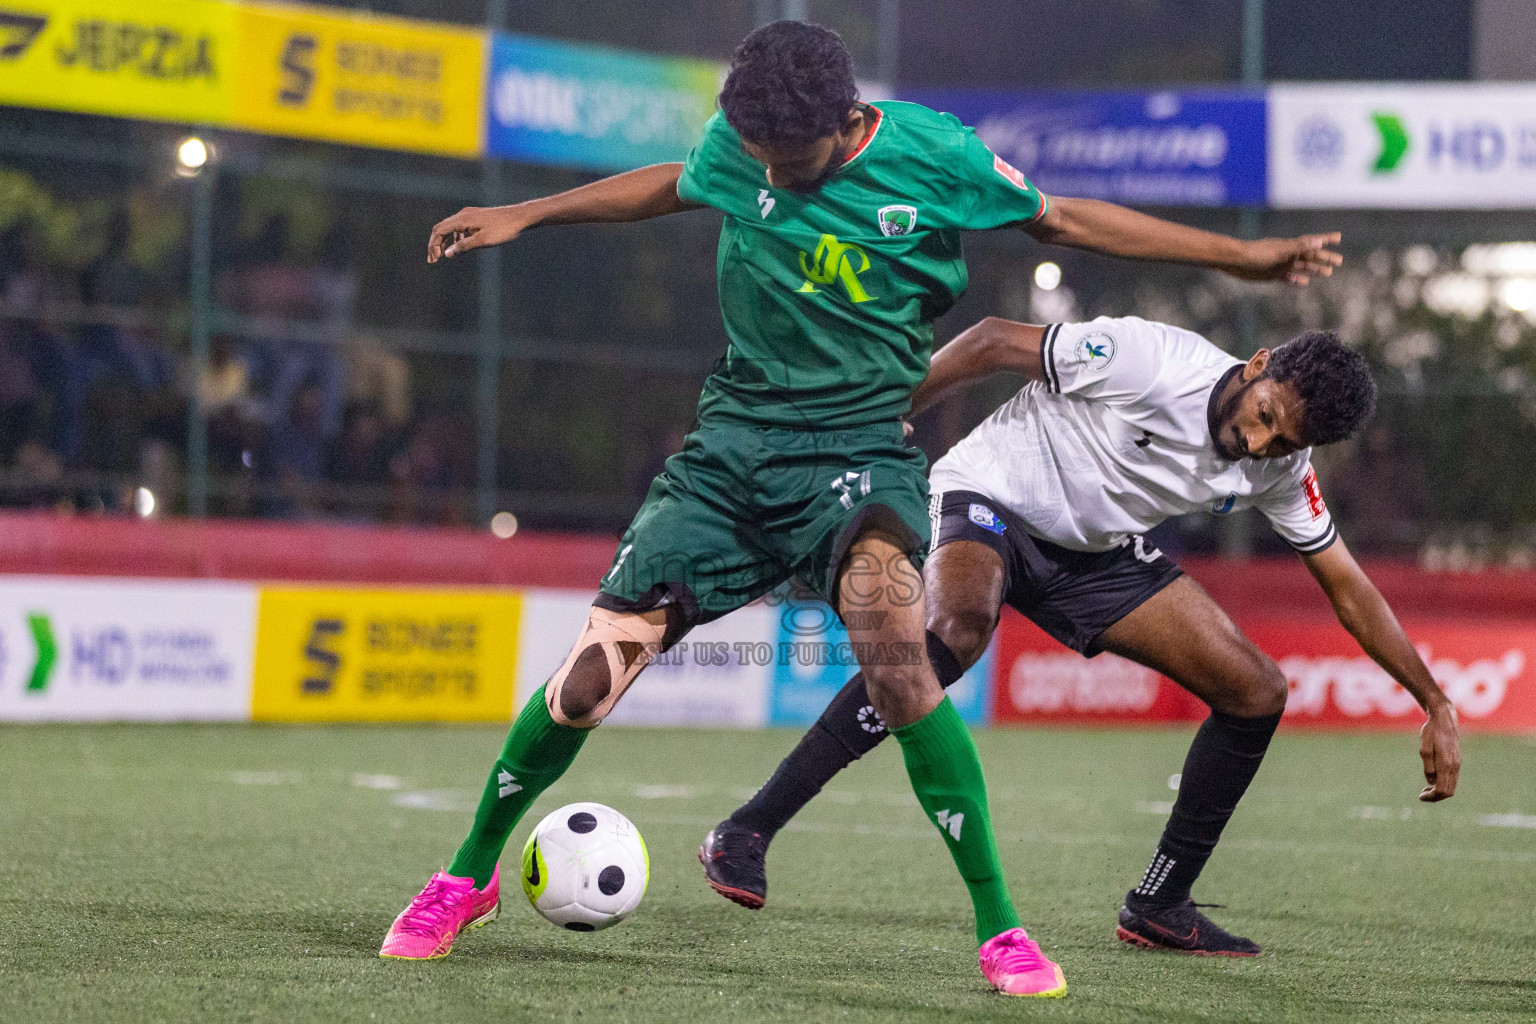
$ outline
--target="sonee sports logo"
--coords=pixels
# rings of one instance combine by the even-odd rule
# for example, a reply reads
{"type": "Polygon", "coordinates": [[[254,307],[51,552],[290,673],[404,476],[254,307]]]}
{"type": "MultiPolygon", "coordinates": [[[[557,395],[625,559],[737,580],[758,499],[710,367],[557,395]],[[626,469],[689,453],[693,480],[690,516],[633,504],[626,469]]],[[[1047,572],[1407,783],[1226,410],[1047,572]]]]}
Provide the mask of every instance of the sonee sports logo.
{"type": "Polygon", "coordinates": [[[864,731],[873,734],[879,734],[887,730],[882,718],[871,705],[866,705],[857,712],[857,719],[860,726],[864,731]]]}
{"type": "Polygon", "coordinates": [[[943,830],[947,830],[955,842],[960,841],[964,817],[964,813],[952,813],[946,808],[938,812],[935,816],[938,826],[943,830]]]}

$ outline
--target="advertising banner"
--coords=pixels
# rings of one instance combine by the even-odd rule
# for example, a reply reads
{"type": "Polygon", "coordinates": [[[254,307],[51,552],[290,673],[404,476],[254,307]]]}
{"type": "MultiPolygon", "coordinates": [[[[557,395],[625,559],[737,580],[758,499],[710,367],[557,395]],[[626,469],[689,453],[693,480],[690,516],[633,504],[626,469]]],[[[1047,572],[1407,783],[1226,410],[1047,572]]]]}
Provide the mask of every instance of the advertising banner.
{"type": "MultiPolygon", "coordinates": [[[[1158,673],[1107,653],[1088,660],[1060,645],[1022,617],[1006,610],[1000,626],[994,688],[996,721],[1023,724],[1133,724],[1200,720],[1207,714],[1204,704],[1158,673]]],[[[1412,696],[1370,659],[1338,624],[1318,619],[1263,618],[1239,622],[1245,633],[1278,663],[1290,686],[1284,722],[1308,727],[1418,729],[1424,718],[1412,696]]],[[[1403,624],[1437,681],[1458,708],[1462,728],[1469,731],[1536,731],[1536,628],[1450,620],[1408,621],[1403,624]]]]}
{"type": "Polygon", "coordinates": [[[1261,91],[1205,90],[1146,92],[1003,92],[960,90],[900,90],[899,97],[955,114],[996,153],[1021,171],[1046,193],[1137,204],[1214,207],[1263,205],[1266,199],[1265,100],[1261,91]]]}
{"type": "Polygon", "coordinates": [[[268,586],[261,588],[251,717],[260,721],[505,721],[512,712],[521,595],[515,591],[338,589],[268,586]]]}
{"type": "Polygon", "coordinates": [[[249,717],[257,596],[251,584],[32,577],[0,578],[0,721],[132,721],[243,720],[249,717]]]}
{"type": "MultiPolygon", "coordinates": [[[[783,605],[777,609],[777,634],[773,649],[773,685],[768,724],[779,726],[805,726],[815,721],[838,691],[860,670],[845,628],[828,605],[817,603],[783,605]]],[[[996,645],[995,641],[980,660],[946,691],[964,719],[974,725],[984,725],[990,720],[992,667],[996,645]]]]}
{"type": "Polygon", "coordinates": [[[8,0],[0,4],[0,103],[126,117],[212,123],[226,123],[232,110],[237,70],[237,8],[234,4],[196,0],[8,0]]]}
{"type": "MultiPolygon", "coordinates": [[[[660,655],[639,677],[606,722],[615,725],[680,726],[753,728],[766,724],[771,670],[771,651],[776,633],[776,609],[766,603],[754,604],[690,631],[676,646],[660,655]]],[[[585,622],[595,594],[583,591],[531,589],[523,590],[523,616],[518,662],[518,708],[562,665],[585,622]]]]}
{"type": "Polygon", "coordinates": [[[250,5],[240,7],[240,64],[234,116],[236,126],[257,131],[359,145],[460,156],[474,156],[480,151],[485,63],[485,34],[474,30],[403,19],[322,13],[313,8],[250,5]]]}
{"type": "Polygon", "coordinates": [[[681,160],[697,140],[713,109],[722,69],[709,61],[664,57],[499,33],[492,38],[486,140],[489,153],[525,161],[619,171],[654,163],[681,160]]]}
{"type": "Polygon", "coordinates": [[[1491,209],[1536,207],[1536,84],[1424,84],[1395,83],[1376,85],[1283,85],[1269,89],[1270,201],[1276,207],[1319,208],[1491,209]]]}

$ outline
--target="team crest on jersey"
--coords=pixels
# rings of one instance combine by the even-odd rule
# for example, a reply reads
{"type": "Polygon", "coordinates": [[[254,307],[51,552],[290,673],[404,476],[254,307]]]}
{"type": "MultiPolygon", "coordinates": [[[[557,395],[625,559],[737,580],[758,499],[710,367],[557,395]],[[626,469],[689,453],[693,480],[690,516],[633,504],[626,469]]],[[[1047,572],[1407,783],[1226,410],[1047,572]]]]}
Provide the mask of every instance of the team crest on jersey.
{"type": "Polygon", "coordinates": [[[1230,513],[1234,509],[1237,497],[1236,492],[1230,492],[1228,495],[1214,502],[1211,511],[1217,515],[1225,515],[1230,513]]]}
{"type": "Polygon", "coordinates": [[[1117,352],[1116,342],[1109,334],[1102,332],[1094,332],[1079,339],[1074,347],[1075,358],[1084,368],[1096,372],[1100,372],[1106,369],[1112,364],[1117,352]]]}
{"type": "Polygon", "coordinates": [[[915,229],[918,213],[915,206],[898,204],[882,207],[877,212],[877,223],[884,236],[898,236],[911,234],[915,229]]]}
{"type": "Polygon", "coordinates": [[[1000,535],[1004,533],[1007,527],[995,514],[991,509],[984,505],[977,503],[970,503],[968,513],[969,519],[978,526],[1000,535]]]}

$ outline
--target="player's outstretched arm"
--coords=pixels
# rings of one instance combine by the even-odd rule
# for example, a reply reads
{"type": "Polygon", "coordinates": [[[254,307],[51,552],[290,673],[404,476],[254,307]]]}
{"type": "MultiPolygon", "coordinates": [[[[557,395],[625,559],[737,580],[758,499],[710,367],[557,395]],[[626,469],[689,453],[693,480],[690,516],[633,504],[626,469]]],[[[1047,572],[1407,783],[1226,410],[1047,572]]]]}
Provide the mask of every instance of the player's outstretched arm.
{"type": "Polygon", "coordinates": [[[1389,606],[1344,545],[1341,538],[1320,553],[1300,556],[1330,599],[1341,623],[1356,639],[1369,656],[1413,695],[1429,717],[1421,731],[1420,752],[1427,784],[1418,799],[1428,802],[1443,800],[1455,794],[1461,761],[1456,711],[1412,645],[1389,606]]]}
{"type": "Polygon", "coordinates": [[[477,248],[508,242],[532,227],[557,224],[610,223],[638,221],[698,208],[678,198],[676,185],[684,167],[680,162],[654,165],[616,175],[556,195],[502,207],[468,207],[433,226],[429,240],[427,260],[431,263],[477,248]]]}
{"type": "Polygon", "coordinates": [[[928,375],[913,393],[911,415],[918,416],[948,392],[961,385],[982,379],[996,372],[1013,372],[1035,381],[1044,380],[1041,346],[1045,328],[989,316],[961,333],[932,356],[928,375]]]}
{"type": "Polygon", "coordinates": [[[1342,262],[1342,255],[1331,248],[1342,240],[1339,232],[1306,235],[1291,239],[1273,238],[1242,240],[1167,221],[1103,201],[1052,196],[1044,215],[1025,226],[1025,230],[1041,242],[1070,246],[1131,259],[1193,264],[1217,269],[1249,281],[1283,281],[1299,286],[1308,284],[1313,276],[1329,277],[1342,262]]]}

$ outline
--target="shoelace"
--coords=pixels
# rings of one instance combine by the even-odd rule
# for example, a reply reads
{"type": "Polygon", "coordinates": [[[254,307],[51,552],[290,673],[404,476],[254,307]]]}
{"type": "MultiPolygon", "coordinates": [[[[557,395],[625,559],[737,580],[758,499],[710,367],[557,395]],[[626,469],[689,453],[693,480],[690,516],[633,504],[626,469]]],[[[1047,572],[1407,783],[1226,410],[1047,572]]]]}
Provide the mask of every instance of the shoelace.
{"type": "Polygon", "coordinates": [[[400,927],[402,931],[434,937],[449,912],[466,894],[451,887],[435,876],[409,906],[400,927]]]}
{"type": "Polygon", "coordinates": [[[1019,935],[1010,935],[1005,938],[1002,949],[994,951],[995,962],[1009,974],[1014,974],[1044,968],[1050,963],[1035,941],[1019,935]]]}

